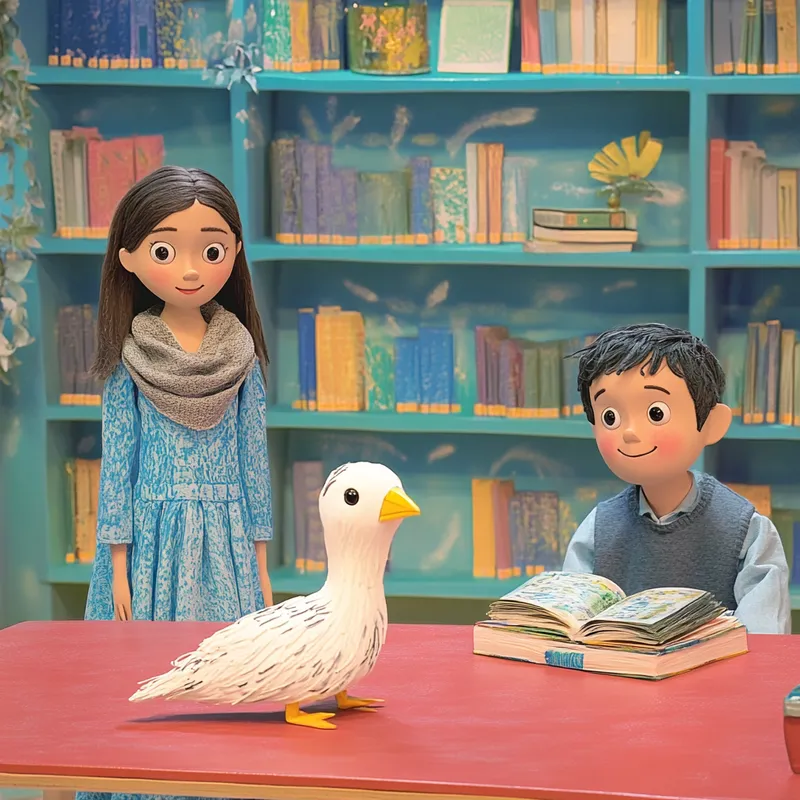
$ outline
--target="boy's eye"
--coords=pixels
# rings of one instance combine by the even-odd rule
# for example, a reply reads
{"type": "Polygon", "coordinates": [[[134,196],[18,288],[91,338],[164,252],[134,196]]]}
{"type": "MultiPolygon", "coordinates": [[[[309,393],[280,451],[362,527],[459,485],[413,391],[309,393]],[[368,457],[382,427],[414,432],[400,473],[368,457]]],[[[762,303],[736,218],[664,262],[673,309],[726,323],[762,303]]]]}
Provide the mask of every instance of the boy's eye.
{"type": "Polygon", "coordinates": [[[205,247],[202,256],[204,261],[211,264],[217,264],[224,260],[226,253],[224,245],[216,242],[205,247]]]}
{"type": "Polygon", "coordinates": [[[614,408],[606,408],[601,415],[601,419],[604,426],[609,430],[613,430],[619,427],[621,420],[619,413],[614,408]]]}
{"type": "Polygon", "coordinates": [[[658,401],[652,404],[648,409],[647,415],[650,422],[655,425],[662,425],[668,422],[671,416],[671,412],[669,407],[666,403],[658,401]]]}
{"type": "Polygon", "coordinates": [[[171,263],[174,259],[175,255],[175,250],[172,245],[166,242],[155,242],[151,244],[150,251],[151,258],[157,263],[164,265],[171,263]]]}

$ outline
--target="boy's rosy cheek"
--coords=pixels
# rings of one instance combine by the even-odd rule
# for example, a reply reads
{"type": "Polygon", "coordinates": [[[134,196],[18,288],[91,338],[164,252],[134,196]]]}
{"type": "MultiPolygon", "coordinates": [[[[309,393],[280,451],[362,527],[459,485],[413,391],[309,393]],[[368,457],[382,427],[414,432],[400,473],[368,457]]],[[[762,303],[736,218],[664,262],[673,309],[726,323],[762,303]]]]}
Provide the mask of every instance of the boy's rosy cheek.
{"type": "Polygon", "coordinates": [[[680,455],[685,449],[684,437],[677,433],[666,430],[662,431],[654,432],[652,440],[654,446],[658,447],[658,452],[664,457],[674,457],[680,455]]]}
{"type": "Polygon", "coordinates": [[[616,455],[617,449],[616,439],[612,432],[607,431],[604,428],[596,432],[596,440],[599,451],[605,460],[616,455]]]}

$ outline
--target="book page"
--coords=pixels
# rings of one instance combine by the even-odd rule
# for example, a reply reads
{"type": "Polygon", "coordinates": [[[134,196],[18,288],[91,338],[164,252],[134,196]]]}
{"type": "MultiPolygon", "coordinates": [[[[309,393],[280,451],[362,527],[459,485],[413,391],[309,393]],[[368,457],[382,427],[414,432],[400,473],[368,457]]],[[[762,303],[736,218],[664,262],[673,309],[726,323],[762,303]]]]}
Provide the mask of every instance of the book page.
{"type": "Polygon", "coordinates": [[[577,630],[582,623],[592,618],[625,598],[624,592],[611,581],[593,574],[554,572],[545,572],[531,578],[526,583],[503,596],[500,602],[520,603],[526,605],[545,609],[564,622],[571,630],[577,630]]]}
{"type": "Polygon", "coordinates": [[[604,610],[594,617],[593,622],[603,621],[624,623],[631,622],[648,626],[658,624],[703,596],[705,592],[700,590],[681,588],[657,588],[638,593],[627,598],[611,607],[604,610]]]}

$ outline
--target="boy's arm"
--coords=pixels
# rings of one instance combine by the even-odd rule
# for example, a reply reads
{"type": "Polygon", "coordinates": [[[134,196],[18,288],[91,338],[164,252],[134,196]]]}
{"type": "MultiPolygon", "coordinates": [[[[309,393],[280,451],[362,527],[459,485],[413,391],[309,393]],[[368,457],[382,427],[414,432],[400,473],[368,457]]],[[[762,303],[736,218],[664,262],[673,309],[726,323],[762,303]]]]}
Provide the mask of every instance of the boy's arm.
{"type": "Polygon", "coordinates": [[[736,615],[750,633],[791,634],[791,610],[789,594],[789,571],[781,539],[771,520],[758,513],[754,513],[742,550],[740,570],[734,586],[734,593],[737,604],[736,615]]]}
{"type": "Polygon", "coordinates": [[[593,509],[578,527],[568,546],[563,566],[563,572],[594,573],[594,549],[596,509],[593,509]]]}

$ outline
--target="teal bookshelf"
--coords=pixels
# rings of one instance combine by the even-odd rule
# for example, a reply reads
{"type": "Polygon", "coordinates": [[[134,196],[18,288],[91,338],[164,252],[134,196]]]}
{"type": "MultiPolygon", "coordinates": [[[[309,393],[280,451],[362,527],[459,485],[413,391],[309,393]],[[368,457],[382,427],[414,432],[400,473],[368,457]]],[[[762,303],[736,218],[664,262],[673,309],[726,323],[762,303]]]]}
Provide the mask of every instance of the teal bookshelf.
{"type": "MultiPolygon", "coordinates": [[[[720,325],[743,321],[769,285],[786,286],[768,313],[799,329],[800,251],[711,251],[707,241],[708,138],[751,135],[746,116],[768,97],[784,98],[794,110],[783,118],[768,120],[778,135],[791,130],[800,108],[800,75],[714,77],[709,70],[706,3],[686,0],[686,60],[679,73],[660,76],[572,75],[439,75],[384,78],[343,72],[258,74],[257,93],[240,84],[227,91],[196,70],[89,70],[46,66],[45,29],[32,4],[22,3],[19,18],[39,92],[33,152],[48,204],[37,262],[28,282],[28,308],[36,343],[22,351],[18,393],[4,396],[5,600],[0,622],[80,615],[92,567],[64,563],[69,536],[64,461],[71,456],[99,456],[100,407],[59,405],[56,313],[62,304],[96,302],[104,240],[55,238],[48,142],[49,129],[97,125],[104,136],[163,133],[168,162],[208,169],[232,187],[245,222],[245,243],[271,354],[269,432],[276,528],[270,559],[274,588],[279,595],[315,591],[323,575],[297,573],[294,568],[291,466],[295,460],[321,459],[326,467],[357,458],[383,461],[396,470],[424,512],[404,524],[394,546],[385,589],[393,599],[424,598],[436,618],[435,601],[490,601],[514,586],[514,582],[471,578],[471,476],[513,477],[518,487],[557,490],[567,501],[562,523],[564,537],[600,499],[620,489],[598,455],[585,419],[523,420],[472,416],[469,353],[458,355],[464,413],[447,415],[300,412],[291,407],[297,396],[296,308],[335,303],[360,312],[381,331],[439,320],[468,331],[472,324],[509,324],[526,333],[559,338],[624,322],[657,320],[685,326],[715,345],[720,325]],[[641,246],[629,254],[524,254],[521,245],[351,246],[278,244],[270,238],[267,154],[269,140],[281,132],[300,133],[301,111],[326,126],[332,96],[338,113],[360,116],[358,135],[345,143],[355,158],[373,164],[387,155],[361,143],[360,133],[388,133],[397,104],[409,108],[415,131],[446,136],[478,114],[514,107],[536,107],[536,117],[530,125],[481,131],[482,141],[500,141],[537,161],[537,202],[566,207],[595,202],[585,165],[602,145],[646,129],[666,144],[654,177],[678,191],[679,201],[640,207],[641,246]],[[429,309],[425,299],[446,282],[446,300],[429,309]]],[[[729,482],[770,483],[775,507],[800,512],[800,487],[785,466],[796,461],[800,427],[734,425],[724,441],[706,452],[698,465],[729,482]]],[[[439,7],[431,2],[432,61],[435,66],[439,7]]],[[[800,589],[793,590],[793,607],[800,609],[800,589]]]]}

